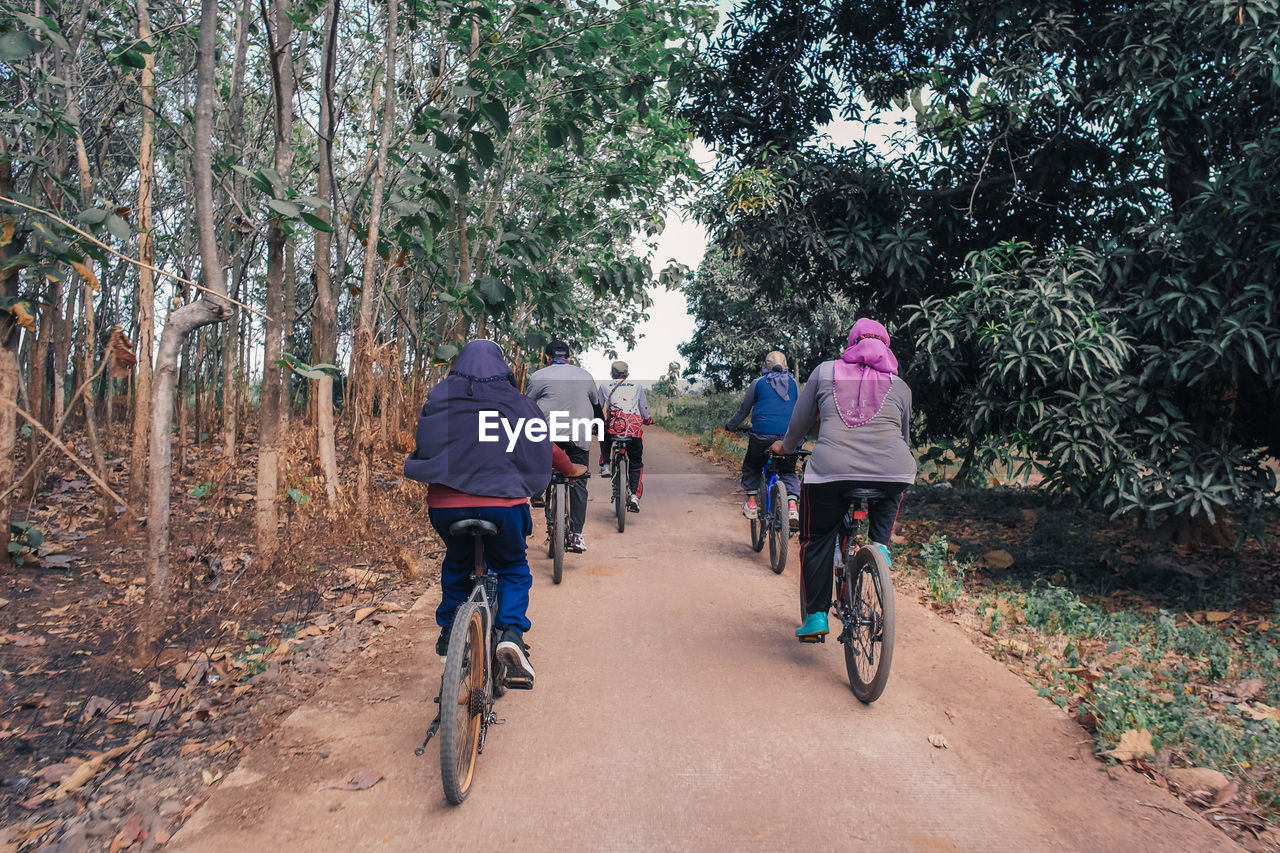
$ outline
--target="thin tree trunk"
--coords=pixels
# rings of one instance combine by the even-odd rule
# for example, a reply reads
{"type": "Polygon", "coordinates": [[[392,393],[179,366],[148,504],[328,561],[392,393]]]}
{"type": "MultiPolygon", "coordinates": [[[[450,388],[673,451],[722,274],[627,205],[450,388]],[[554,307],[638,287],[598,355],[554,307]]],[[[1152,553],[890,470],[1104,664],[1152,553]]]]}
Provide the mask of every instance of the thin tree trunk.
{"type": "MultiPolygon", "coordinates": [[[[328,0],[326,12],[327,32],[323,50],[318,151],[317,197],[332,203],[332,145],[335,128],[333,96],[339,0],[328,0]]],[[[337,356],[336,325],[336,306],[331,273],[331,233],[324,229],[315,229],[314,281],[316,290],[315,317],[312,333],[313,346],[312,353],[313,363],[335,364],[337,356]]],[[[336,445],[333,406],[333,377],[327,371],[316,383],[317,454],[324,477],[327,499],[331,508],[335,507],[340,488],[336,459],[336,445]]],[[[320,209],[316,214],[327,223],[333,222],[329,209],[320,209]]]]}
{"type": "MultiPolygon", "coordinates": [[[[138,255],[141,265],[138,270],[137,308],[138,330],[136,345],[138,362],[137,389],[135,400],[129,481],[127,517],[135,507],[143,507],[146,491],[147,454],[151,416],[152,352],[154,348],[154,317],[155,285],[151,268],[155,260],[153,228],[152,194],[154,177],[154,53],[148,50],[144,55],[140,89],[142,123],[139,156],[138,197],[138,255]]],[[[151,33],[148,0],[137,0],[139,43],[150,44],[151,33]]]]}
{"type": "Polygon", "coordinates": [[[213,204],[212,169],[213,108],[216,97],[215,64],[218,0],[201,0],[192,166],[199,241],[206,295],[172,312],[162,334],[154,376],[150,464],[150,494],[148,517],[148,575],[142,641],[148,647],[161,637],[170,606],[169,561],[169,531],[170,515],[172,398],[179,350],[188,335],[196,328],[227,319],[231,313],[217,245],[213,204]]]}
{"type": "MultiPolygon", "coordinates": [[[[282,370],[278,363],[282,358],[286,253],[286,236],[279,218],[273,218],[269,227],[266,281],[266,317],[264,321],[264,352],[259,424],[259,457],[258,461],[255,526],[258,559],[269,566],[275,562],[278,538],[278,517],[277,508],[279,465],[278,447],[282,404],[282,370]]],[[[263,14],[270,52],[271,73],[274,91],[275,129],[274,168],[279,175],[289,176],[292,165],[292,107],[294,83],[291,53],[292,31],[288,0],[274,0],[270,12],[264,3],[263,14]]]]}
{"type": "Polygon", "coordinates": [[[360,507],[367,507],[371,501],[373,452],[376,435],[373,420],[373,399],[374,393],[372,369],[374,338],[374,320],[377,249],[389,143],[394,126],[396,49],[398,25],[398,0],[388,0],[385,37],[385,59],[383,109],[372,191],[370,217],[364,255],[363,283],[354,351],[355,359],[356,410],[354,436],[357,462],[357,502],[360,507]]]}

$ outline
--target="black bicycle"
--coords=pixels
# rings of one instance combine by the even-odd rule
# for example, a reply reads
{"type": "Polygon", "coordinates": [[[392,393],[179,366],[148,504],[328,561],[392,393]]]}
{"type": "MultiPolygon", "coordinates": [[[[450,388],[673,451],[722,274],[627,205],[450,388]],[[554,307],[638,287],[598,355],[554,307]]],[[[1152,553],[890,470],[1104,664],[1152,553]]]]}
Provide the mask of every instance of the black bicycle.
{"type": "Polygon", "coordinates": [[[484,539],[497,534],[494,523],[475,518],[456,521],[450,527],[450,534],[459,537],[471,534],[474,540],[474,585],[470,596],[457,609],[449,641],[440,691],[436,699],[439,709],[415,755],[422,756],[433,735],[440,735],[442,780],[446,799],[452,804],[461,804],[469,794],[474,777],[477,757],[483,750],[488,729],[497,722],[494,703],[509,688],[532,688],[532,681],[506,677],[505,669],[494,653],[499,639],[493,616],[497,608],[497,577],[486,573],[484,561],[484,539]]]}
{"type": "Polygon", "coordinates": [[[851,503],[842,523],[841,534],[833,565],[836,595],[834,610],[843,627],[837,640],[843,644],[847,672],[852,692],[862,702],[871,703],[881,696],[888,680],[894,644],[894,600],[888,559],[881,549],[869,542],[864,542],[861,522],[867,518],[867,502],[886,497],[877,489],[853,489],[846,496],[851,503]]]}
{"type": "Polygon", "coordinates": [[[611,501],[614,505],[617,528],[619,533],[624,532],[627,512],[630,511],[629,500],[629,460],[627,444],[632,440],[628,437],[614,436],[612,440],[610,451],[611,487],[611,501]]]}
{"type": "MultiPolygon", "coordinates": [[[[570,500],[568,485],[576,479],[553,471],[551,484],[549,485],[545,501],[545,516],[547,525],[548,555],[553,561],[553,583],[558,584],[562,582],[564,558],[571,534],[569,528],[570,500]]],[[[585,473],[582,478],[590,475],[585,473]]]]}

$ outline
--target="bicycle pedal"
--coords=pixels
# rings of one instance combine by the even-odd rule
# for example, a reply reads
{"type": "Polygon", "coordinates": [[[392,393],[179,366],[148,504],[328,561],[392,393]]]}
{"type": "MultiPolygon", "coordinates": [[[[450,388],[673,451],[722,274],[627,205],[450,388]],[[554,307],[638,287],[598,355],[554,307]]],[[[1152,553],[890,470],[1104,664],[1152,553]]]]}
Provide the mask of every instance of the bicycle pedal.
{"type": "Polygon", "coordinates": [[[799,641],[803,643],[824,643],[827,635],[825,634],[811,635],[807,635],[798,637],[799,641]]]}
{"type": "Polygon", "coordinates": [[[521,677],[508,677],[506,680],[506,685],[508,689],[532,690],[533,686],[533,680],[521,677]]]}

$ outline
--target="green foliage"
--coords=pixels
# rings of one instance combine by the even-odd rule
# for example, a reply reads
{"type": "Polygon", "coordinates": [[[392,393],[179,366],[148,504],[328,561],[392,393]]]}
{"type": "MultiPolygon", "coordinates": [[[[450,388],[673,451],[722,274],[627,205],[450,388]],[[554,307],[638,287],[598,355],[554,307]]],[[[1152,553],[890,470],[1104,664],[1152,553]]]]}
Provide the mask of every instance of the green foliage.
{"type": "Polygon", "coordinates": [[[951,557],[946,536],[934,536],[928,542],[921,546],[921,558],[926,570],[926,579],[931,597],[941,605],[948,606],[957,601],[963,593],[963,582],[966,568],[951,557]]]}
{"type": "Polygon", "coordinates": [[[43,532],[27,521],[10,521],[10,538],[7,544],[7,553],[16,565],[23,565],[34,558],[34,551],[44,543],[45,539],[43,532]]]}
{"type": "Polygon", "coordinates": [[[1280,435],[1280,330],[1275,273],[1280,245],[1280,112],[1273,97],[1280,22],[1277,7],[1162,0],[1090,7],[1087,15],[1071,4],[996,7],[973,0],[898,3],[840,0],[809,9],[742,3],[686,86],[686,111],[706,140],[727,146],[743,173],[772,172],[772,182],[732,181],[705,201],[704,218],[721,246],[741,251],[750,287],[762,295],[789,292],[816,305],[844,295],[863,312],[912,322],[891,326],[931,437],[964,438],[991,455],[1006,447],[1042,470],[1048,487],[1113,512],[1233,519],[1241,536],[1259,535],[1277,493],[1272,458],[1280,435]],[[831,151],[815,135],[835,114],[872,124],[896,110],[914,118],[913,136],[896,147],[831,151]]]}
{"type": "Polygon", "coordinates": [[[291,487],[286,490],[286,494],[289,499],[299,506],[305,505],[310,499],[309,495],[296,488],[291,487]]]}
{"type": "Polygon", "coordinates": [[[191,496],[197,499],[201,499],[209,496],[216,489],[216,484],[212,481],[204,481],[194,486],[191,491],[191,496]]]}

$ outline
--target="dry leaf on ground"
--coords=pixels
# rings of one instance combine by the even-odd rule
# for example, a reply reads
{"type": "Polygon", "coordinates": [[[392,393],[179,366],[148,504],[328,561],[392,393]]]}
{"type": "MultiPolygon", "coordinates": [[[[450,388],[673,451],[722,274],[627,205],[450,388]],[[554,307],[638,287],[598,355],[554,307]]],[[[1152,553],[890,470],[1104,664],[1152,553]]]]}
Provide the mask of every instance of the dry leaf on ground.
{"type": "Polygon", "coordinates": [[[380,772],[369,770],[362,770],[355,773],[341,784],[326,786],[326,789],[332,789],[353,791],[364,790],[372,787],[385,777],[380,772]]]}
{"type": "Polygon", "coordinates": [[[1230,803],[1237,795],[1239,791],[1239,783],[1235,780],[1231,780],[1217,791],[1212,801],[1212,806],[1221,806],[1230,803]]]}
{"type": "Polygon", "coordinates": [[[1155,753],[1152,741],[1152,733],[1146,729],[1139,730],[1126,730],[1121,736],[1119,744],[1114,748],[1103,753],[1120,761],[1125,761],[1155,753]]]}
{"type": "Polygon", "coordinates": [[[1014,559],[1008,551],[1001,549],[994,549],[984,553],[984,561],[991,567],[999,569],[1003,569],[1011,567],[1014,563],[1014,559]]]}
{"type": "Polygon", "coordinates": [[[931,745],[936,748],[943,749],[949,748],[949,744],[944,735],[939,733],[930,735],[928,739],[931,745]]]}
{"type": "Polygon", "coordinates": [[[1212,623],[1216,623],[1225,621],[1231,618],[1234,612],[1214,611],[1207,611],[1204,615],[1205,621],[1212,623]]]}
{"type": "Polygon", "coordinates": [[[366,606],[355,611],[354,620],[358,624],[378,610],[377,608],[372,606],[366,606]]]}

